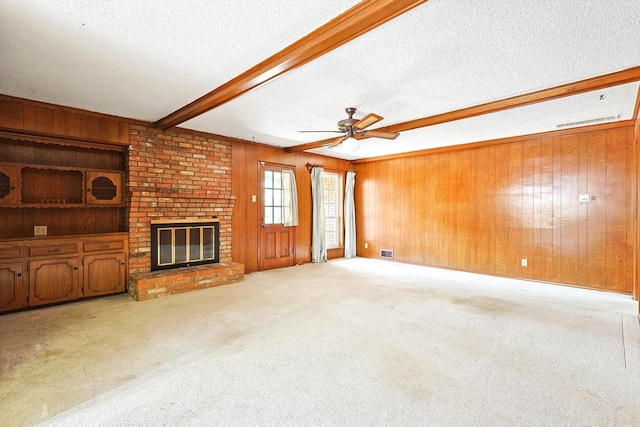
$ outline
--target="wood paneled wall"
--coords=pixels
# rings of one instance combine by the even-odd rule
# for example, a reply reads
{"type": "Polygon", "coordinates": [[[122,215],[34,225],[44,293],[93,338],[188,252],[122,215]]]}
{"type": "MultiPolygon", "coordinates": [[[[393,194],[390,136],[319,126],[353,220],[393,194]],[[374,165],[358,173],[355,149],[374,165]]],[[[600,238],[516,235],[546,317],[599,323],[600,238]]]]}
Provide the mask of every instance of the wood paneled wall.
{"type": "Polygon", "coordinates": [[[634,126],[612,128],[594,131],[583,130],[542,139],[519,140],[473,148],[356,164],[356,212],[359,256],[378,258],[380,249],[393,249],[397,261],[483,273],[631,293],[634,285],[634,249],[636,180],[634,126]],[[587,195],[590,201],[580,203],[580,195],[587,195]],[[527,260],[527,267],[522,267],[522,258],[527,260]]]}
{"type": "Polygon", "coordinates": [[[36,102],[0,95],[0,127],[15,130],[69,137],[76,137],[96,141],[102,141],[122,145],[127,145],[129,141],[129,123],[125,119],[64,107],[36,102]]]}
{"type": "Polygon", "coordinates": [[[258,196],[261,190],[261,184],[258,172],[260,161],[277,164],[294,166],[298,192],[299,214],[299,224],[296,228],[294,248],[295,252],[295,263],[311,262],[311,188],[310,171],[305,167],[307,163],[321,165],[328,169],[351,170],[351,166],[348,161],[321,156],[308,153],[287,153],[280,149],[254,144],[237,141],[232,144],[232,192],[236,197],[232,219],[233,240],[232,247],[232,256],[233,260],[244,264],[246,273],[257,271],[258,267],[258,238],[260,219],[259,202],[252,202],[252,195],[258,196]]]}

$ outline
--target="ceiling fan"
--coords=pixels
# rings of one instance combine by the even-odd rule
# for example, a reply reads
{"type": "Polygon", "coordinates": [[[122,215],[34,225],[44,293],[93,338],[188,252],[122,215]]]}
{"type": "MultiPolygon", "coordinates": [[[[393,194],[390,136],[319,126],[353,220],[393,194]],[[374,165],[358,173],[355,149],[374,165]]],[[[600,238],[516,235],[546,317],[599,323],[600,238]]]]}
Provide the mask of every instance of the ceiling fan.
{"type": "Polygon", "coordinates": [[[340,120],[337,124],[339,130],[331,131],[297,131],[300,132],[326,132],[339,133],[343,134],[332,142],[328,144],[328,148],[332,148],[342,144],[343,148],[348,152],[356,151],[359,147],[359,140],[364,138],[371,137],[387,139],[392,140],[398,137],[400,133],[374,130],[366,130],[364,129],[382,120],[384,118],[371,112],[361,119],[354,119],[353,116],[357,110],[353,106],[345,109],[348,115],[347,119],[340,120]]]}

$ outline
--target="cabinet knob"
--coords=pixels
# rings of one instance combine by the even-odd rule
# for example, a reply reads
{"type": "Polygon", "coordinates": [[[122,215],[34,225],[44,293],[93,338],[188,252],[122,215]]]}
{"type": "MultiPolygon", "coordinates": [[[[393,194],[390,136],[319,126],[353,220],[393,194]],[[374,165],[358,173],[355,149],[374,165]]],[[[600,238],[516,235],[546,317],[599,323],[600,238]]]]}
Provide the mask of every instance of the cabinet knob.
{"type": "Polygon", "coordinates": [[[17,275],[17,277],[22,277],[22,273],[20,272],[18,272],[17,275]]]}
{"type": "Polygon", "coordinates": [[[125,262],[121,262],[121,265],[124,266],[125,264],[125,262]]]}
{"type": "Polygon", "coordinates": [[[80,267],[74,266],[74,270],[76,270],[76,271],[80,269],[78,268],[80,267]]]}
{"type": "Polygon", "coordinates": [[[102,244],[98,247],[103,248],[109,248],[110,246],[110,244],[102,244]]]}
{"type": "Polygon", "coordinates": [[[49,249],[48,252],[50,253],[59,252],[62,250],[58,248],[54,249],[49,249]]]}

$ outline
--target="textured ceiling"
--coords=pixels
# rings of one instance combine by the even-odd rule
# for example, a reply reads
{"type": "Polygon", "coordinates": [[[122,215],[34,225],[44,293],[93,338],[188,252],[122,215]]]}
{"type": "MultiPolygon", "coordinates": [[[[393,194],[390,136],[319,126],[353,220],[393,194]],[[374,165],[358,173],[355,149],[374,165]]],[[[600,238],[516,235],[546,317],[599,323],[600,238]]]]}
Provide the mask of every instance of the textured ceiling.
{"type": "MultiPolygon", "coordinates": [[[[300,133],[296,130],[335,130],[337,121],[346,118],[345,107],[358,107],[357,119],[372,111],[386,118],[375,128],[511,97],[640,65],[640,0],[526,0],[458,1],[431,0],[315,60],[179,126],[284,147],[327,138],[327,134],[300,133]]],[[[0,93],[148,121],[156,121],[266,59],[356,4],[355,0],[288,1],[190,1],[148,0],[94,1],[0,0],[0,93]]],[[[558,124],[614,116],[621,120],[631,119],[638,92],[638,82],[406,132],[394,141],[370,139],[361,142],[361,149],[348,155],[337,148],[312,150],[330,156],[355,159],[553,130],[558,124]]]]}

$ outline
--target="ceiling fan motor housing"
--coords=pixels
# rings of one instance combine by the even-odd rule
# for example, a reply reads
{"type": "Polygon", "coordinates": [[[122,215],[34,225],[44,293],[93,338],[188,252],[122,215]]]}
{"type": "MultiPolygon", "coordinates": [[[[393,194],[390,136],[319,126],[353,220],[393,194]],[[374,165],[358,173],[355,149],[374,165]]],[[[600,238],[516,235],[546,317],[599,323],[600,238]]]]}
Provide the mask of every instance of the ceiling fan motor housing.
{"type": "Polygon", "coordinates": [[[351,119],[344,119],[339,121],[338,123],[338,127],[341,131],[345,132],[349,129],[352,128],[353,125],[358,122],[358,121],[359,120],[350,118],[351,119]]]}
{"type": "Polygon", "coordinates": [[[341,131],[346,132],[351,128],[352,128],[354,124],[358,122],[358,119],[354,119],[353,116],[357,110],[357,109],[353,107],[349,107],[345,109],[345,110],[349,117],[348,119],[344,119],[339,121],[338,123],[338,127],[341,131]]]}

